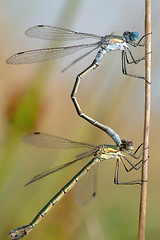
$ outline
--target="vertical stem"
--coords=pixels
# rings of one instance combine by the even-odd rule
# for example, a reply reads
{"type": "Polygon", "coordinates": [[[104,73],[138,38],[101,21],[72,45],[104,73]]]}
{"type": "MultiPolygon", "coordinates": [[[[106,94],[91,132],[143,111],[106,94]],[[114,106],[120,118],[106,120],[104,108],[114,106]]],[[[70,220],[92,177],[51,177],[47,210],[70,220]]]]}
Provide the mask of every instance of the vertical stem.
{"type": "MultiPolygon", "coordinates": [[[[144,130],[144,148],[145,150],[143,156],[143,161],[148,158],[149,137],[150,114],[150,106],[151,86],[151,75],[151,54],[147,54],[145,60],[145,77],[148,82],[145,83],[145,109],[144,130]]],[[[147,189],[147,182],[148,168],[148,161],[143,165],[142,170],[142,180],[145,182],[142,182],[141,191],[140,205],[139,214],[139,228],[138,239],[141,240],[145,240],[145,227],[146,209],[147,189]]],[[[145,0],[145,34],[151,33],[151,0],[145,0]]],[[[146,41],[145,49],[145,53],[150,53],[151,51],[151,34],[147,36],[146,41]]]]}

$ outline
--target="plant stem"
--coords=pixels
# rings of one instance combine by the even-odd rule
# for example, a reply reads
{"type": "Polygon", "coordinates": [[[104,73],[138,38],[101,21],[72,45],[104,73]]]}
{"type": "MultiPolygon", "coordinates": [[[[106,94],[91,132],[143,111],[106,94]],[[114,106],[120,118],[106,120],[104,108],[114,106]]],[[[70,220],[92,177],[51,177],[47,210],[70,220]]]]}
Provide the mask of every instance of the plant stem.
{"type": "MultiPolygon", "coordinates": [[[[150,106],[151,98],[150,100],[151,92],[151,54],[148,54],[147,53],[151,53],[151,34],[147,36],[146,40],[145,51],[146,55],[145,62],[145,77],[147,81],[146,80],[145,87],[145,108],[144,129],[144,148],[145,150],[143,154],[143,161],[147,159],[148,159],[149,136],[150,116],[150,106]]],[[[145,182],[148,178],[148,161],[143,165],[142,170],[142,178],[141,178],[143,181],[141,187],[140,210],[139,208],[139,228],[138,239],[141,240],[145,240],[145,227],[146,209],[147,189],[147,182],[145,182]]],[[[151,33],[151,0],[145,0],[145,34],[151,33]]]]}

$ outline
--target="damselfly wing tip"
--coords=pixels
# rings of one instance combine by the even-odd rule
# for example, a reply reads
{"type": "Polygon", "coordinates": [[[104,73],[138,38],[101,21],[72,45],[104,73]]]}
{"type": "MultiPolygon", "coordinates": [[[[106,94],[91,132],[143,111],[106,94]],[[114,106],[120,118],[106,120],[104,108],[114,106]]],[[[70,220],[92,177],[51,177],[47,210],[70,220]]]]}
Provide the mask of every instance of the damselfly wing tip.
{"type": "Polygon", "coordinates": [[[92,196],[95,197],[96,196],[96,192],[94,192],[92,196]]]}
{"type": "Polygon", "coordinates": [[[40,132],[35,132],[32,134],[36,135],[40,134],[40,132]]]}

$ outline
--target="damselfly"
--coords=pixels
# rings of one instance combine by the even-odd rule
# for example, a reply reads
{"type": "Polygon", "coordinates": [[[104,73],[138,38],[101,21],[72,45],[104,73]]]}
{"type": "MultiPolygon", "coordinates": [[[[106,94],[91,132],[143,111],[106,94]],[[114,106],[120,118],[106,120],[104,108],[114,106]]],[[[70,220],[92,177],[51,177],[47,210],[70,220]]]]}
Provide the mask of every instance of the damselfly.
{"type": "Polygon", "coordinates": [[[87,48],[91,48],[91,50],[73,62],[71,65],[89,54],[95,50],[100,49],[97,54],[91,65],[82,72],[76,77],[76,80],[71,94],[71,98],[73,102],[77,112],[79,116],[83,118],[95,126],[106,132],[113,140],[119,146],[121,142],[118,136],[112,130],[112,129],[99,123],[82,112],[77,100],[76,95],[80,81],[84,75],[85,75],[91,70],[97,68],[101,61],[104,55],[109,52],[115,50],[122,50],[122,70],[123,74],[144,79],[144,77],[130,74],[127,73],[126,64],[130,64],[134,63],[136,64],[141,61],[145,59],[145,56],[139,59],[140,60],[135,60],[128,46],[128,44],[134,47],[141,47],[145,45],[140,42],[147,37],[146,35],[142,36],[138,42],[139,35],[137,32],[133,32],[125,31],[122,36],[115,35],[111,34],[110,35],[100,36],[93,34],[77,32],[61,28],[51,26],[39,25],[31,28],[26,31],[26,35],[32,37],[41,39],[52,40],[74,40],[91,39],[95,39],[99,41],[91,44],[84,44],[72,46],[53,48],[40,49],[27,51],[18,53],[10,57],[6,62],[9,64],[18,64],[35,63],[44,61],[68,55],[82,49],[87,48]],[[133,61],[129,61],[128,54],[129,54],[132,60],[133,61]]]}
{"type": "Polygon", "coordinates": [[[142,143],[133,154],[133,142],[126,140],[121,140],[121,146],[111,145],[98,145],[98,146],[85,143],[72,141],[67,139],[43,133],[36,132],[24,137],[23,141],[29,144],[35,145],[40,147],[55,148],[63,149],[66,148],[86,148],[90,149],[90,150],[79,155],[71,162],[66,163],[62,165],[39,174],[32,178],[26,185],[28,185],[48,175],[56,172],[70,165],[83,159],[88,157],[92,157],[92,159],[63,187],[61,189],[42,209],[31,222],[27,225],[18,228],[13,230],[9,234],[10,239],[19,239],[27,235],[30,231],[34,229],[41,220],[53,206],[63,198],[66,193],[68,193],[76,184],[76,194],[78,199],[80,203],[85,204],[89,202],[96,194],[96,174],[98,163],[105,160],[115,159],[116,163],[114,178],[114,183],[117,184],[128,185],[141,184],[142,180],[138,180],[127,182],[119,182],[119,176],[120,162],[127,172],[129,172],[134,169],[137,170],[143,166],[142,159],[135,164],[134,164],[124,155],[127,154],[132,157],[136,159],[140,158],[143,152],[143,150],[139,156],[136,156],[136,154],[139,149],[142,145],[142,143]],[[85,187],[84,181],[88,180],[90,184],[89,187],[90,188],[85,191],[89,194],[86,196],[81,196],[81,191],[77,190],[81,187],[82,182],[85,187]]]}
{"type": "MultiPolygon", "coordinates": [[[[146,38],[146,34],[142,36],[138,42],[139,35],[138,32],[125,31],[122,36],[110,34],[111,35],[100,36],[93,34],[78,32],[73,31],[62,28],[44,25],[38,25],[28,29],[25,33],[27,36],[40,39],[49,40],[59,40],[66,41],[73,40],[92,39],[99,40],[95,43],[76,45],[63,47],[51,48],[32,50],[20,52],[10,57],[6,62],[9,64],[21,64],[36,63],[45,61],[61,57],[66,56],[84,48],[94,48],[73,62],[71,65],[73,64],[82,58],[86,56],[95,50],[100,49],[97,54],[91,65],[85,70],[85,74],[91,70],[96,68],[100,63],[104,55],[109,52],[115,50],[122,50],[122,73],[126,75],[138,78],[145,79],[144,77],[131,74],[127,73],[126,64],[130,64],[134,63],[136,64],[145,59],[145,56],[137,60],[133,56],[129,48],[128,44],[134,47],[144,47],[144,42],[142,45],[142,40],[146,38]],[[132,60],[129,62],[128,53],[132,60]]],[[[84,75],[83,71],[82,77],[84,75]]]]}

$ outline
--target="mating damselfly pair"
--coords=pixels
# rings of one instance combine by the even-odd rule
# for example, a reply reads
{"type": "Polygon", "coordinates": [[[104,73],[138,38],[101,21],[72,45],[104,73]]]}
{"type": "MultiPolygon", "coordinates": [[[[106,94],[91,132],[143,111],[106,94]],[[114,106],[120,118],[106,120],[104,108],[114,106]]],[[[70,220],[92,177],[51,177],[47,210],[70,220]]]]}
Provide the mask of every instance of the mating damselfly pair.
{"type": "MultiPolygon", "coordinates": [[[[119,177],[120,163],[128,173],[132,170],[138,170],[145,163],[138,159],[142,156],[143,150],[138,157],[136,154],[137,152],[142,145],[142,143],[133,154],[132,152],[134,148],[132,141],[124,140],[120,141],[122,142],[120,146],[114,145],[98,145],[98,146],[85,143],[72,141],[67,139],[48,134],[37,132],[34,133],[30,134],[23,138],[23,141],[29,144],[41,147],[52,148],[66,149],[71,148],[86,148],[90,150],[79,155],[72,161],[59,166],[55,168],[49,170],[37,175],[30,180],[26,185],[28,185],[48,175],[56,172],[70,165],[89,157],[93,158],[64,186],[60,190],[42,209],[30,223],[28,224],[13,230],[9,233],[10,239],[20,239],[26,235],[37,226],[37,225],[52,207],[62,199],[66,193],[68,193],[75,185],[77,186],[76,190],[78,201],[84,205],[90,201],[96,194],[96,176],[98,164],[99,163],[106,160],[115,160],[116,164],[114,178],[114,183],[117,184],[126,185],[141,184],[141,180],[136,180],[128,182],[120,182],[119,177]],[[90,180],[88,179],[90,183],[90,189],[86,189],[87,195],[85,196],[81,196],[81,191],[78,191],[81,185],[81,178],[85,179],[85,175],[89,176],[90,180]],[[138,161],[135,165],[124,155],[127,154],[138,161]],[[131,166],[128,169],[126,162],[131,166]]],[[[83,184],[85,186],[84,181],[83,184]]]]}
{"type": "Polygon", "coordinates": [[[79,116],[80,116],[95,126],[106,132],[113,140],[116,145],[99,145],[97,146],[80,142],[73,141],[43,133],[34,133],[24,137],[23,141],[40,147],[61,148],[78,148],[82,147],[90,149],[90,150],[79,155],[73,161],[62,165],[39,174],[29,181],[26,185],[36,181],[50,174],[58,171],[74,163],[82,160],[88,157],[93,157],[67,184],[44,206],[44,207],[29,224],[13,230],[9,233],[10,239],[20,239],[31,231],[54,205],[70,190],[76,185],[77,198],[82,203],[88,203],[96,194],[96,174],[98,163],[99,163],[105,160],[114,159],[116,163],[114,178],[114,184],[128,185],[141,184],[141,180],[137,180],[126,182],[119,182],[119,175],[120,163],[126,171],[137,170],[143,165],[142,160],[138,160],[142,156],[143,150],[139,156],[135,156],[142,144],[137,149],[133,154],[133,141],[121,140],[117,133],[107,126],[104,125],[89,117],[82,112],[77,100],[76,95],[80,81],[89,71],[98,67],[104,55],[109,52],[115,50],[122,50],[122,73],[129,76],[144,79],[144,77],[131,74],[127,72],[127,64],[136,64],[145,59],[145,56],[137,60],[133,56],[129,48],[128,44],[134,47],[143,47],[142,40],[145,40],[146,35],[142,36],[138,42],[139,36],[137,32],[133,32],[125,31],[122,36],[110,34],[111,35],[100,36],[93,34],[77,32],[61,28],[53,27],[52,26],[38,25],[27,30],[26,35],[31,37],[49,40],[75,40],[92,39],[97,40],[95,43],[75,45],[71,46],[63,47],[40,49],[21,52],[14,55],[7,60],[7,64],[17,64],[36,63],[68,55],[82,49],[88,48],[92,49],[69,65],[70,66],[77,62],[79,60],[88,55],[94,51],[99,50],[90,66],[85,69],[84,71],[77,75],[76,80],[71,95],[72,100],[79,116]],[[90,193],[87,198],[85,196],[81,196],[79,189],[81,185],[81,179],[88,175],[91,180],[90,193]],[[139,161],[134,165],[132,161],[127,158],[125,154],[126,154],[139,161]],[[131,166],[128,168],[128,164],[131,166]]]}

